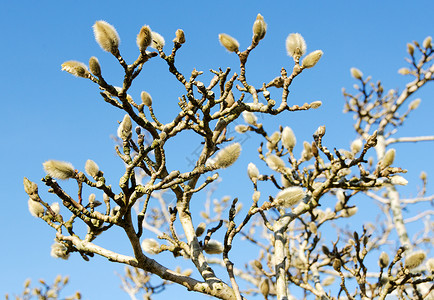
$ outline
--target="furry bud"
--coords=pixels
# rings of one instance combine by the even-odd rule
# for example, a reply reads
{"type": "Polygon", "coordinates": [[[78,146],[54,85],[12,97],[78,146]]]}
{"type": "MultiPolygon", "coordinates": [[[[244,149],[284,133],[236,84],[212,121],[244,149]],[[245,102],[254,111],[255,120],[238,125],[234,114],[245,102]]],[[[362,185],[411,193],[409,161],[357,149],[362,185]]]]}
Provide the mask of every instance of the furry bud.
{"type": "Polygon", "coordinates": [[[46,173],[50,176],[54,178],[61,179],[67,179],[72,178],[75,176],[75,172],[74,168],[71,163],[67,162],[58,161],[54,160],[50,160],[43,163],[43,167],[46,173]]]}
{"type": "Polygon", "coordinates": [[[271,154],[266,157],[266,160],[265,160],[270,169],[277,171],[283,170],[285,168],[285,164],[283,160],[279,157],[273,154],[271,154]]]}
{"type": "Polygon", "coordinates": [[[143,104],[149,107],[152,105],[152,98],[149,93],[145,92],[147,91],[142,91],[141,93],[141,97],[143,104]]]}
{"type": "Polygon", "coordinates": [[[44,212],[45,211],[43,206],[39,202],[35,201],[30,198],[28,200],[28,208],[31,215],[35,217],[39,217],[43,216],[44,212]]]}
{"type": "Polygon", "coordinates": [[[431,36],[427,36],[424,40],[422,44],[424,48],[429,49],[427,48],[432,48],[432,38],[431,36]]]}
{"type": "Polygon", "coordinates": [[[306,68],[310,68],[315,66],[316,64],[320,59],[323,54],[323,51],[319,50],[317,50],[310,53],[303,59],[302,63],[302,67],[306,68]]]}
{"type": "Polygon", "coordinates": [[[122,122],[120,124],[118,128],[117,133],[118,137],[125,141],[131,138],[132,132],[132,124],[129,115],[125,115],[122,122]]]}
{"type": "Polygon", "coordinates": [[[204,233],[206,228],[206,224],[203,222],[202,222],[197,226],[196,230],[196,234],[198,238],[199,237],[204,233]]]}
{"type": "Polygon", "coordinates": [[[389,257],[387,253],[383,251],[380,255],[378,263],[381,269],[386,268],[389,264],[389,257]]]}
{"type": "Polygon", "coordinates": [[[241,145],[238,143],[234,143],[219,151],[216,156],[214,166],[217,168],[226,168],[232,165],[238,158],[240,154],[241,150],[241,145]]]}
{"type": "Polygon", "coordinates": [[[89,60],[89,68],[92,74],[98,77],[102,76],[101,75],[101,68],[98,59],[94,56],[92,56],[89,60]]]}
{"type": "Polygon", "coordinates": [[[351,75],[354,78],[360,80],[362,79],[363,73],[358,69],[353,67],[353,68],[350,69],[351,75]]]}
{"type": "Polygon", "coordinates": [[[110,24],[104,21],[97,21],[93,26],[94,34],[97,42],[103,50],[109,52],[113,54],[117,53],[120,42],[119,36],[115,28],[110,24]]]}
{"type": "Polygon", "coordinates": [[[98,175],[99,171],[99,168],[97,164],[92,160],[88,159],[85,164],[85,170],[88,175],[94,178],[98,175]]]}
{"type": "Polygon", "coordinates": [[[24,176],[23,183],[25,192],[29,195],[29,196],[33,194],[37,194],[38,190],[38,188],[37,184],[31,181],[25,177],[24,176]]]}
{"type": "Polygon", "coordinates": [[[298,33],[293,33],[289,35],[288,36],[286,40],[286,46],[287,54],[295,59],[299,59],[301,56],[305,54],[307,46],[306,45],[304,38],[298,33]]]}
{"type": "Polygon", "coordinates": [[[223,252],[224,251],[224,247],[219,241],[213,240],[211,238],[204,248],[204,251],[209,254],[219,254],[223,252]]]}
{"type": "Polygon", "coordinates": [[[250,179],[251,180],[254,182],[256,182],[259,176],[259,171],[255,164],[254,164],[250,162],[248,165],[247,172],[250,179]]]}
{"type": "Polygon", "coordinates": [[[383,161],[382,159],[382,164],[383,168],[386,168],[393,164],[395,157],[395,153],[396,153],[395,149],[389,149],[384,156],[383,161]]]}
{"type": "Polygon", "coordinates": [[[296,138],[291,128],[289,127],[285,127],[282,132],[282,138],[281,136],[282,144],[286,149],[287,149],[292,152],[292,151],[296,144],[296,138]]]}
{"type": "Polygon", "coordinates": [[[219,39],[219,40],[222,46],[223,46],[230,52],[235,52],[239,51],[239,44],[237,40],[229,35],[223,33],[218,35],[219,39]]]}
{"type": "Polygon", "coordinates": [[[407,257],[405,261],[405,268],[409,269],[410,270],[416,268],[422,264],[426,257],[426,253],[423,251],[417,251],[407,256],[407,257]]]}
{"type": "Polygon", "coordinates": [[[247,124],[252,125],[256,125],[257,123],[257,118],[253,112],[245,111],[242,114],[244,120],[247,124]]]}
{"type": "Polygon", "coordinates": [[[151,45],[152,41],[152,34],[151,30],[149,26],[146,25],[142,27],[138,35],[137,36],[136,42],[138,47],[141,52],[145,52],[146,49],[151,45]]]}
{"type": "Polygon", "coordinates": [[[71,74],[77,77],[87,78],[89,76],[89,72],[86,65],[80,62],[76,61],[66,61],[68,62],[64,62],[61,66],[62,66],[61,70],[64,71],[66,71],[71,74]]]}
{"type": "Polygon", "coordinates": [[[177,29],[175,39],[172,41],[175,43],[181,44],[185,43],[185,35],[183,30],[181,29],[177,29]]]}
{"type": "Polygon", "coordinates": [[[56,242],[51,246],[51,250],[50,255],[55,258],[60,258],[65,260],[69,258],[69,255],[67,247],[61,243],[56,242]]]}
{"type": "Polygon", "coordinates": [[[164,47],[165,43],[165,41],[164,39],[159,33],[152,31],[151,36],[152,36],[152,40],[151,47],[155,49],[160,50],[164,47]]]}
{"type": "Polygon", "coordinates": [[[154,239],[150,238],[146,239],[144,239],[141,244],[143,251],[144,251],[150,254],[154,255],[159,253],[160,244],[154,239]]]}
{"type": "Polygon", "coordinates": [[[300,202],[305,196],[305,194],[304,190],[300,187],[290,187],[280,191],[276,196],[274,201],[275,205],[280,206],[278,207],[288,208],[293,206],[300,202]]]}
{"type": "Polygon", "coordinates": [[[266,24],[262,15],[260,14],[258,14],[252,28],[253,32],[253,41],[257,43],[258,42],[264,38],[266,33],[267,28],[267,24],[266,24]]]}

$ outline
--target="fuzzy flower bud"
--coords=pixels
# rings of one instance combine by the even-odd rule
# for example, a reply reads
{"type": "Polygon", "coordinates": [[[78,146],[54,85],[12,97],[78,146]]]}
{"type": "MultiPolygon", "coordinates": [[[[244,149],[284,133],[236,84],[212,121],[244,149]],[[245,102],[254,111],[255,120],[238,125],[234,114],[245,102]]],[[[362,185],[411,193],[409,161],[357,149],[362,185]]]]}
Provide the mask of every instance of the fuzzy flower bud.
{"type": "Polygon", "coordinates": [[[38,188],[37,184],[31,181],[25,177],[24,176],[23,183],[25,192],[29,195],[36,194],[38,192],[38,188]]]}
{"type": "Polygon", "coordinates": [[[386,268],[389,264],[389,257],[387,253],[383,251],[380,255],[378,263],[381,269],[386,268]]]}
{"type": "Polygon", "coordinates": [[[101,68],[98,59],[94,56],[92,56],[89,60],[89,68],[92,74],[98,77],[102,76],[101,75],[101,68]]]}
{"type": "Polygon", "coordinates": [[[271,154],[267,156],[265,160],[270,169],[274,170],[275,171],[283,170],[285,168],[285,164],[283,160],[279,157],[273,154],[271,154]]]}
{"type": "Polygon", "coordinates": [[[196,230],[196,234],[198,238],[199,237],[204,233],[206,228],[206,224],[203,222],[202,222],[197,226],[196,230]]]}
{"type": "Polygon", "coordinates": [[[351,75],[352,77],[356,79],[361,80],[363,76],[363,73],[358,69],[353,67],[353,68],[350,69],[351,75]]]}
{"type": "Polygon", "coordinates": [[[235,128],[235,130],[236,132],[241,134],[247,132],[249,128],[248,126],[241,124],[240,125],[236,125],[235,128]]]}
{"type": "Polygon", "coordinates": [[[265,37],[266,32],[267,28],[267,24],[266,24],[262,15],[260,14],[258,14],[255,21],[253,25],[253,41],[257,43],[258,42],[265,37]]]}
{"type": "Polygon", "coordinates": [[[414,100],[408,105],[410,106],[408,106],[410,110],[414,110],[417,109],[420,104],[421,100],[420,98],[414,100]]]}
{"type": "Polygon", "coordinates": [[[94,178],[98,175],[99,171],[99,168],[97,164],[92,160],[88,159],[85,164],[85,170],[88,175],[94,178]]]}
{"type": "Polygon", "coordinates": [[[118,128],[117,133],[118,137],[125,141],[131,138],[132,132],[132,124],[129,115],[125,115],[122,122],[120,124],[118,128]]]}
{"type": "Polygon", "coordinates": [[[398,71],[399,74],[403,75],[407,75],[411,73],[411,71],[407,68],[400,68],[398,71]]]}
{"type": "Polygon", "coordinates": [[[53,160],[50,160],[43,163],[43,167],[46,173],[50,176],[54,178],[66,180],[64,179],[74,178],[75,174],[74,168],[71,163],[53,160]]]}
{"type": "Polygon", "coordinates": [[[427,36],[424,40],[422,44],[424,48],[429,49],[427,48],[432,48],[432,38],[431,36],[427,36]]]}
{"type": "Polygon", "coordinates": [[[254,203],[257,203],[259,201],[261,194],[259,191],[255,191],[252,196],[252,199],[254,203]]]}
{"type": "Polygon", "coordinates": [[[154,239],[150,238],[143,240],[141,245],[143,250],[144,251],[150,254],[154,255],[159,253],[160,244],[154,239]]]}
{"type": "Polygon", "coordinates": [[[159,50],[163,48],[165,44],[165,40],[159,33],[152,31],[151,36],[152,36],[152,40],[151,47],[155,49],[159,50]]]}
{"type": "Polygon", "coordinates": [[[335,277],[331,276],[329,276],[325,278],[322,283],[323,286],[329,286],[333,284],[335,280],[335,277]]]}
{"type": "Polygon", "coordinates": [[[68,259],[69,255],[67,247],[61,243],[56,242],[51,246],[51,250],[50,255],[55,258],[61,258],[65,260],[68,259]]]}
{"type": "Polygon", "coordinates": [[[358,139],[354,140],[351,144],[350,148],[351,148],[352,153],[356,154],[356,153],[360,152],[363,146],[363,143],[361,139],[358,139]]]}
{"type": "Polygon", "coordinates": [[[342,212],[342,217],[347,218],[351,217],[355,215],[357,213],[358,209],[357,207],[349,207],[351,208],[344,209],[342,212]]]}
{"type": "Polygon", "coordinates": [[[115,28],[110,24],[104,21],[97,21],[93,26],[94,34],[97,42],[103,50],[109,52],[113,54],[117,53],[120,42],[119,36],[115,28]]]}
{"type": "Polygon", "coordinates": [[[144,52],[148,46],[150,46],[152,42],[152,34],[151,30],[149,26],[146,25],[142,27],[138,35],[137,36],[136,42],[138,47],[141,52],[144,52]]]}
{"type": "Polygon", "coordinates": [[[40,203],[29,198],[28,203],[28,208],[31,215],[35,217],[39,217],[43,216],[44,212],[44,207],[40,203]]]}
{"type": "Polygon", "coordinates": [[[247,172],[250,179],[251,180],[254,182],[256,182],[259,176],[259,171],[255,164],[254,164],[250,162],[248,165],[247,172]]]}
{"type": "Polygon", "coordinates": [[[269,292],[270,288],[268,279],[267,278],[263,278],[260,284],[260,288],[261,294],[265,297],[263,298],[268,299],[269,292]]]}
{"type": "Polygon", "coordinates": [[[393,164],[395,157],[395,153],[396,153],[395,149],[389,149],[386,153],[382,161],[382,164],[383,168],[386,168],[393,164]]]}
{"type": "Polygon", "coordinates": [[[416,251],[409,255],[408,256],[405,261],[405,268],[409,269],[410,270],[416,268],[422,264],[426,257],[426,253],[423,251],[416,251]]]}
{"type": "Polygon", "coordinates": [[[316,65],[316,64],[320,59],[323,54],[323,51],[319,50],[315,50],[307,55],[303,60],[302,63],[302,67],[306,68],[310,68],[316,65]]]}
{"type": "Polygon", "coordinates": [[[239,44],[237,40],[229,35],[222,33],[218,35],[221,45],[223,46],[230,52],[237,52],[239,49],[239,44]]]}
{"type": "Polygon", "coordinates": [[[282,144],[283,146],[290,151],[292,151],[296,144],[296,138],[291,128],[289,127],[285,127],[282,132],[282,138],[281,136],[282,144]]]}
{"type": "Polygon", "coordinates": [[[253,112],[245,111],[242,114],[244,121],[248,124],[252,125],[256,125],[257,123],[257,118],[253,112]]]}
{"type": "Polygon", "coordinates": [[[211,238],[204,248],[204,251],[209,254],[219,254],[223,252],[224,248],[222,244],[219,241],[213,240],[211,238]]]}
{"type": "Polygon", "coordinates": [[[142,91],[141,93],[141,97],[143,104],[149,107],[152,105],[152,98],[149,93],[145,92],[147,91],[142,91]]]}
{"type": "Polygon", "coordinates": [[[305,193],[301,187],[290,187],[280,191],[276,196],[274,201],[275,205],[280,207],[287,208],[291,207],[295,205],[301,201],[305,196],[305,193]]]}
{"type": "Polygon", "coordinates": [[[410,55],[413,56],[415,48],[413,44],[408,43],[407,46],[407,50],[410,55]]]}
{"type": "Polygon", "coordinates": [[[295,59],[299,59],[301,56],[305,54],[307,46],[306,45],[304,38],[298,33],[293,33],[289,35],[288,36],[286,40],[286,46],[287,54],[295,59]]]}
{"type": "Polygon", "coordinates": [[[241,145],[238,143],[234,143],[219,151],[216,156],[214,166],[217,168],[226,168],[232,165],[238,158],[240,154],[241,150],[241,145]]]}
{"type": "Polygon", "coordinates": [[[322,104],[322,102],[320,101],[315,101],[311,103],[310,104],[310,108],[315,109],[319,108],[322,104]]]}
{"type": "Polygon", "coordinates": [[[55,202],[51,204],[50,207],[52,210],[56,215],[60,213],[60,206],[58,202],[55,202]]]}
{"type": "Polygon", "coordinates": [[[302,158],[307,161],[311,159],[313,156],[312,148],[311,144],[304,140],[303,145],[304,148],[301,154],[302,158]]]}
{"type": "Polygon", "coordinates": [[[77,77],[87,78],[89,74],[89,72],[86,65],[81,62],[75,61],[66,61],[68,62],[64,62],[61,66],[62,66],[61,70],[64,71],[66,71],[71,74],[77,77]]]}
{"type": "Polygon", "coordinates": [[[391,184],[396,185],[407,185],[408,183],[408,181],[404,178],[402,176],[396,175],[394,176],[392,176],[390,180],[391,180],[391,184]]]}
{"type": "Polygon", "coordinates": [[[177,29],[176,33],[174,34],[176,35],[174,40],[173,41],[174,43],[183,44],[185,43],[185,35],[183,30],[181,29],[177,29]]]}

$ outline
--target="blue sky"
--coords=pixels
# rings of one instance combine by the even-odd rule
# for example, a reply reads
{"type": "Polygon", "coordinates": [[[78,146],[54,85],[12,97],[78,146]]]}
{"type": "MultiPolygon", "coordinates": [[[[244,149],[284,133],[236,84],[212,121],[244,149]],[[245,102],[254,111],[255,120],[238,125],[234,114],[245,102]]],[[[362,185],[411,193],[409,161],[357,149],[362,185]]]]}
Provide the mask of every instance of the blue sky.
{"type": "MultiPolygon", "coordinates": [[[[319,125],[326,125],[328,147],[346,148],[354,138],[351,116],[342,114],[343,102],[341,87],[351,88],[354,82],[348,69],[355,67],[383,82],[385,89],[403,87],[407,79],[396,72],[405,65],[406,43],[415,40],[421,41],[428,35],[434,35],[432,18],[434,1],[308,1],[276,1],[266,5],[264,1],[189,1],[172,2],[129,1],[122,4],[118,1],[3,1],[0,13],[2,105],[0,123],[3,133],[1,185],[0,236],[2,240],[0,267],[0,294],[20,292],[25,278],[53,280],[56,274],[70,274],[71,280],[69,291],[80,289],[85,299],[128,299],[118,288],[120,283],[114,272],[122,273],[123,268],[98,257],[86,263],[76,254],[67,261],[56,260],[48,255],[55,233],[43,222],[34,218],[27,211],[27,197],[22,187],[23,175],[38,183],[43,176],[42,162],[50,159],[69,160],[76,168],[83,169],[85,161],[90,158],[95,160],[115,185],[122,163],[116,157],[110,136],[116,133],[117,121],[122,119],[123,113],[101,100],[97,87],[89,81],[74,77],[60,70],[62,62],[69,60],[88,61],[90,56],[98,56],[106,79],[117,85],[121,84],[121,69],[112,56],[100,49],[94,39],[91,27],[96,20],[105,20],[115,26],[121,38],[120,51],[130,63],[138,54],[135,38],[141,26],[147,24],[166,38],[166,44],[170,45],[176,31],[179,27],[185,31],[187,42],[178,53],[177,63],[182,72],[189,74],[193,68],[204,70],[230,67],[238,72],[237,58],[223,49],[216,38],[222,31],[236,37],[243,48],[248,47],[251,37],[251,27],[258,12],[263,15],[268,25],[267,35],[249,59],[247,77],[258,85],[277,76],[282,66],[290,68],[293,60],[286,55],[284,41],[289,33],[298,32],[304,36],[309,52],[320,48],[325,53],[316,67],[304,72],[293,84],[289,102],[296,105],[321,99],[323,106],[315,111],[286,114],[269,123],[271,131],[278,130],[278,124],[290,126],[297,135],[299,151],[303,140],[308,140],[319,125]]],[[[142,89],[153,95],[155,112],[166,122],[176,113],[180,87],[168,73],[166,64],[157,58],[148,63],[130,93],[137,99],[142,89]]],[[[433,174],[434,166],[432,158],[433,146],[431,142],[423,144],[410,144],[397,147],[397,165],[409,170],[406,176],[410,185],[402,190],[404,196],[414,195],[417,191],[419,171],[433,174]]],[[[397,136],[433,135],[432,117],[434,88],[431,83],[415,96],[423,99],[420,106],[397,136]]],[[[239,181],[246,183],[245,167],[254,156],[259,142],[249,139],[243,146],[243,155],[232,170],[221,172],[224,182],[236,169],[240,170],[239,181]]],[[[179,168],[188,166],[187,158],[194,155],[195,144],[178,141],[174,145],[170,163],[179,168]]],[[[132,251],[125,244],[125,238],[118,232],[116,238],[102,237],[101,244],[128,254],[132,251]]],[[[236,184],[228,180],[216,193],[217,198],[223,195],[239,196],[236,184]]],[[[41,193],[55,202],[42,186],[41,193]]],[[[432,193],[434,189],[430,182],[427,193],[432,193]]],[[[200,295],[193,295],[193,299],[205,299],[200,295]]],[[[174,292],[186,292],[179,288],[174,292]]],[[[164,299],[162,294],[155,299],[164,299]]]]}

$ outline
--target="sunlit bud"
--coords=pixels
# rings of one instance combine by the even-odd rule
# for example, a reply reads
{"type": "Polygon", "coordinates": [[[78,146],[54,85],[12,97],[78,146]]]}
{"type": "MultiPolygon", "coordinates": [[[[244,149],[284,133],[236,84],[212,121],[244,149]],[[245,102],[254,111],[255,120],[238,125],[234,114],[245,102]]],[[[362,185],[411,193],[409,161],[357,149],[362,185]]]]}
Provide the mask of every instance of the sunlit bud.
{"type": "Polygon", "coordinates": [[[289,127],[285,127],[282,132],[282,138],[281,136],[282,144],[283,146],[290,151],[292,151],[296,144],[296,138],[291,128],[289,127]]]}
{"type": "Polygon", "coordinates": [[[71,163],[67,162],[58,161],[54,160],[50,160],[43,163],[43,167],[46,173],[50,176],[54,178],[61,179],[67,179],[72,178],[76,175],[75,174],[74,168],[71,163]]]}
{"type": "Polygon", "coordinates": [[[322,136],[324,135],[326,131],[326,127],[324,126],[319,126],[314,134],[315,135],[322,136]]]}
{"type": "Polygon", "coordinates": [[[351,75],[353,77],[356,79],[361,80],[363,75],[363,73],[358,69],[353,67],[353,68],[350,69],[351,75]]]}
{"type": "Polygon", "coordinates": [[[257,118],[253,112],[245,111],[242,114],[243,118],[245,122],[251,125],[256,125],[257,119],[257,118]]]}
{"type": "Polygon", "coordinates": [[[292,207],[298,203],[305,197],[305,193],[301,187],[290,187],[280,191],[276,196],[274,201],[276,205],[281,207],[288,208],[292,207]]]}
{"type": "Polygon", "coordinates": [[[292,186],[291,182],[283,175],[285,174],[281,174],[281,181],[282,185],[286,188],[292,186]]]}
{"type": "Polygon", "coordinates": [[[322,104],[322,102],[320,101],[315,101],[311,103],[310,104],[310,108],[314,109],[319,108],[322,104]]]}
{"type": "Polygon", "coordinates": [[[381,269],[382,268],[386,268],[389,264],[389,257],[387,253],[383,251],[380,255],[378,263],[381,269]]]}
{"type": "Polygon", "coordinates": [[[239,49],[239,44],[237,40],[229,35],[223,33],[218,35],[219,39],[219,40],[222,46],[223,46],[230,52],[237,52],[239,49]]]}
{"type": "Polygon", "coordinates": [[[129,115],[125,115],[122,122],[120,124],[118,128],[117,133],[118,137],[125,141],[131,138],[132,132],[132,124],[129,115]]]}
{"type": "Polygon", "coordinates": [[[421,99],[420,98],[413,100],[409,105],[409,109],[412,110],[413,110],[417,109],[421,102],[421,99]]]}
{"type": "Polygon", "coordinates": [[[351,148],[352,153],[356,154],[356,153],[360,152],[363,146],[363,143],[361,139],[358,139],[354,140],[351,144],[350,148],[351,148]]]}
{"type": "Polygon", "coordinates": [[[355,215],[357,213],[358,209],[357,207],[349,207],[351,208],[344,209],[342,212],[342,217],[347,218],[351,217],[355,215]]]}
{"type": "Polygon", "coordinates": [[[81,62],[75,61],[66,61],[68,62],[64,62],[61,66],[62,66],[61,70],[64,71],[66,71],[71,74],[77,77],[81,77],[86,78],[89,76],[89,72],[86,65],[81,62]]]}
{"type": "Polygon", "coordinates": [[[252,196],[252,199],[254,203],[257,203],[259,201],[261,194],[259,191],[255,191],[252,196]]]}
{"type": "Polygon", "coordinates": [[[56,242],[51,246],[51,250],[50,255],[55,258],[57,258],[68,259],[69,255],[67,247],[61,243],[56,242]]]}
{"type": "Polygon", "coordinates": [[[152,36],[152,40],[151,47],[155,49],[159,50],[163,48],[165,44],[165,40],[164,39],[159,33],[152,31],[151,36],[152,36]]]}
{"type": "Polygon", "coordinates": [[[310,222],[309,225],[309,229],[313,234],[317,234],[317,227],[315,223],[314,222],[310,222]]]}
{"type": "Polygon", "coordinates": [[[152,98],[149,93],[145,92],[147,91],[142,91],[141,93],[141,97],[143,104],[149,107],[152,105],[152,98]]]}
{"type": "Polygon", "coordinates": [[[390,180],[393,185],[407,185],[408,183],[408,181],[404,178],[402,176],[396,175],[394,176],[392,176],[390,180]]]}
{"type": "Polygon", "coordinates": [[[420,176],[419,176],[421,180],[425,181],[427,179],[427,175],[426,172],[422,171],[420,174],[420,176]]]}
{"type": "Polygon", "coordinates": [[[24,287],[25,289],[29,287],[31,283],[31,279],[27,278],[29,279],[26,279],[24,283],[24,287]]]}
{"type": "Polygon", "coordinates": [[[286,40],[286,46],[287,54],[295,59],[297,59],[304,55],[307,47],[304,38],[298,33],[293,33],[289,35],[288,36],[286,40]]]}
{"type": "Polygon", "coordinates": [[[197,237],[199,237],[204,233],[206,228],[206,224],[203,222],[201,222],[197,227],[195,232],[196,232],[197,237]]]}
{"type": "Polygon", "coordinates": [[[266,32],[267,28],[267,24],[266,24],[262,15],[260,14],[258,14],[255,21],[253,25],[253,41],[258,42],[265,37],[266,32]]]}
{"type": "Polygon", "coordinates": [[[402,75],[406,75],[410,74],[411,71],[407,68],[403,67],[405,68],[400,68],[398,71],[398,73],[402,75]]]}
{"type": "Polygon", "coordinates": [[[340,260],[341,259],[334,259],[333,264],[333,268],[337,271],[339,272],[341,268],[342,264],[340,260]]]}
{"type": "Polygon", "coordinates": [[[279,141],[281,137],[281,133],[278,131],[275,132],[269,137],[270,141],[273,145],[276,145],[279,141]]]}
{"type": "Polygon", "coordinates": [[[313,156],[313,154],[311,144],[304,140],[303,145],[304,148],[301,155],[303,159],[307,160],[306,161],[310,160],[313,156]]]}
{"type": "Polygon", "coordinates": [[[28,203],[28,209],[32,216],[37,217],[41,217],[44,213],[44,207],[40,203],[29,198],[28,203]]]}
{"type": "Polygon", "coordinates": [[[263,267],[262,263],[258,260],[254,260],[253,263],[254,266],[260,270],[264,269],[263,268],[263,267]]]}
{"type": "Polygon", "coordinates": [[[150,238],[146,239],[144,239],[141,244],[143,251],[144,251],[150,254],[154,255],[159,253],[160,244],[154,239],[150,238]]]}
{"type": "Polygon", "coordinates": [[[145,51],[147,47],[151,45],[152,41],[152,35],[151,30],[149,26],[146,25],[141,28],[136,40],[137,46],[138,46],[140,51],[143,52],[145,51]]]}
{"type": "Polygon", "coordinates": [[[329,286],[333,284],[335,280],[335,277],[333,276],[328,276],[323,280],[322,285],[325,286],[329,286]]]}
{"type": "Polygon", "coordinates": [[[250,162],[248,165],[247,172],[250,179],[254,182],[256,182],[259,176],[259,171],[255,164],[254,164],[250,162]]]}
{"type": "Polygon", "coordinates": [[[432,38],[431,36],[427,36],[424,40],[422,44],[424,48],[432,48],[432,38]]]}
{"type": "Polygon", "coordinates": [[[88,175],[94,178],[98,175],[99,171],[99,168],[97,164],[92,160],[88,159],[85,164],[85,170],[88,175]]]}
{"type": "Polygon", "coordinates": [[[388,167],[393,164],[395,157],[395,153],[396,153],[395,149],[389,149],[386,153],[382,161],[382,164],[384,168],[388,167]]]}
{"type": "Polygon", "coordinates": [[[263,278],[260,284],[260,289],[261,293],[264,297],[266,300],[268,297],[270,288],[269,286],[269,282],[267,278],[263,278]]]}
{"type": "Polygon", "coordinates": [[[226,168],[232,165],[238,158],[241,152],[241,145],[238,143],[234,143],[224,148],[218,152],[214,160],[214,166],[217,168],[226,168]]]}
{"type": "Polygon", "coordinates": [[[426,267],[429,272],[433,273],[434,271],[434,258],[430,258],[426,263],[426,267]]]}
{"type": "Polygon", "coordinates": [[[320,59],[323,54],[323,51],[319,50],[315,50],[307,55],[303,60],[302,63],[302,67],[306,68],[310,68],[315,66],[316,64],[320,59]]]}
{"type": "Polygon", "coordinates": [[[51,204],[50,207],[52,210],[56,215],[59,214],[60,210],[60,206],[58,202],[55,202],[51,204]]]}
{"type": "Polygon", "coordinates": [[[181,29],[177,29],[175,39],[173,41],[174,43],[178,43],[181,44],[185,43],[185,35],[183,30],[181,29]]]}
{"type": "Polygon", "coordinates": [[[103,50],[111,53],[116,54],[120,43],[120,39],[118,34],[115,28],[110,24],[104,21],[97,21],[93,26],[94,34],[97,42],[103,50]]]}
{"type": "Polygon", "coordinates": [[[219,241],[213,240],[211,238],[204,248],[204,251],[209,254],[219,254],[223,252],[224,251],[224,247],[219,241]]]}
{"type": "Polygon", "coordinates": [[[36,194],[38,192],[38,188],[37,184],[31,181],[25,177],[24,176],[23,183],[25,191],[28,195],[36,194]]]}
{"type": "Polygon", "coordinates": [[[336,196],[339,202],[344,203],[346,199],[345,194],[343,190],[339,189],[336,193],[336,196]]]}
{"type": "Polygon", "coordinates": [[[241,124],[242,125],[236,125],[235,127],[235,131],[239,133],[244,133],[248,131],[249,127],[245,125],[241,124]]]}
{"type": "Polygon", "coordinates": [[[407,46],[407,50],[410,55],[413,56],[415,48],[413,44],[408,43],[407,46]]]}
{"type": "Polygon", "coordinates": [[[266,160],[265,160],[269,168],[275,171],[283,170],[285,168],[285,164],[283,160],[279,157],[273,154],[271,154],[266,157],[266,160]]]}
{"type": "Polygon", "coordinates": [[[408,256],[405,261],[405,268],[409,269],[410,270],[416,268],[422,264],[426,257],[426,253],[423,251],[416,251],[409,255],[408,256]]]}
{"type": "Polygon", "coordinates": [[[94,56],[92,56],[89,60],[89,68],[92,74],[98,77],[101,76],[101,68],[98,59],[94,56]]]}

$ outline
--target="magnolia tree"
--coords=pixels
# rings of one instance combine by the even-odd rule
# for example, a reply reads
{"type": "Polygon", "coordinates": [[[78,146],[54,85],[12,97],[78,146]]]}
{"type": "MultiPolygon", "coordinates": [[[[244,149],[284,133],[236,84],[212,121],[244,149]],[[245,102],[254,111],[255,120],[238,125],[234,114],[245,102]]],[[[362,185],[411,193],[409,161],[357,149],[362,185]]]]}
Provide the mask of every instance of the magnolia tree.
{"type": "Polygon", "coordinates": [[[426,195],[427,175],[421,174],[423,187],[415,199],[402,199],[395,186],[408,184],[402,174],[407,172],[394,164],[395,151],[392,147],[398,143],[434,140],[434,136],[395,138],[399,128],[420,102],[419,98],[407,104],[413,94],[434,78],[432,37],[427,37],[422,44],[415,42],[407,45],[409,67],[398,71],[411,79],[403,89],[385,91],[380,81],[374,83],[359,70],[353,67],[350,72],[357,82],[354,94],[345,90],[345,112],[354,114],[354,128],[358,136],[348,149],[337,150],[327,145],[326,128],[322,125],[304,142],[302,154],[295,153],[296,137],[290,127],[267,128],[258,121],[258,116],[284,114],[321,107],[320,101],[300,105],[291,103],[289,93],[293,80],[307,69],[316,66],[323,53],[317,50],[306,55],[306,44],[301,34],[293,33],[286,38],[286,50],[295,62],[291,70],[283,69],[259,86],[253,86],[247,79],[246,63],[250,54],[266,36],[267,24],[259,14],[253,24],[253,37],[250,45],[243,51],[237,40],[226,34],[218,35],[221,45],[240,59],[239,71],[235,73],[229,69],[210,70],[212,79],[205,82],[203,72],[194,69],[189,76],[178,70],[175,60],[178,51],[186,41],[183,30],[177,30],[170,49],[163,37],[144,25],[137,36],[138,58],[129,65],[119,51],[119,37],[114,27],[104,21],[97,21],[93,27],[96,40],[103,50],[112,54],[124,69],[123,84],[120,88],[107,82],[97,58],[91,57],[88,65],[75,61],[64,62],[62,69],[78,77],[86,78],[98,86],[102,100],[126,113],[118,128],[119,144],[115,151],[126,167],[116,185],[107,181],[103,172],[93,160],[86,160],[83,173],[67,162],[51,160],[42,164],[47,175],[41,181],[57,196],[63,206],[45,201],[36,184],[24,177],[24,188],[29,197],[29,211],[55,229],[55,241],[51,249],[52,256],[66,260],[70,254],[77,253],[87,260],[96,255],[127,266],[126,273],[122,278],[123,288],[134,299],[140,294],[147,298],[173,284],[183,285],[187,290],[222,299],[244,299],[254,294],[269,299],[311,298],[328,299],[344,298],[383,299],[392,294],[400,298],[427,299],[432,291],[434,260],[428,257],[426,250],[432,242],[431,210],[404,220],[403,209],[410,210],[415,203],[432,201],[434,197],[426,195]],[[154,110],[152,97],[144,90],[138,102],[127,92],[150,59],[162,59],[168,64],[168,69],[185,91],[178,99],[179,111],[172,121],[163,123],[154,110]],[[234,141],[235,135],[258,134],[258,158],[241,171],[239,176],[249,176],[252,189],[236,196],[252,195],[241,210],[237,197],[211,201],[197,195],[220,177],[217,170],[231,167],[241,154],[241,144],[234,141]],[[167,141],[178,139],[181,132],[190,132],[200,138],[200,153],[192,166],[173,170],[167,163],[167,141]],[[341,228],[333,238],[323,232],[339,219],[353,218],[361,204],[356,195],[372,198],[379,204],[381,216],[375,225],[366,221],[355,233],[341,228]],[[98,245],[98,237],[114,228],[121,228],[131,244],[133,256],[129,256],[98,245]],[[240,239],[249,244],[249,251],[240,262],[234,255],[233,242],[240,239]],[[424,232],[417,235],[408,231],[408,222],[420,222],[424,232]],[[64,180],[72,180],[78,189],[72,194],[61,187],[64,180]],[[189,261],[190,269],[168,268],[178,260],[189,261]],[[196,215],[191,209],[194,202],[206,208],[196,215]],[[323,204],[326,197],[335,201],[332,205],[323,204]],[[170,262],[164,252],[173,254],[174,263],[170,262]],[[229,126],[236,125],[236,133],[230,134],[229,126]],[[156,276],[162,280],[157,284],[149,279],[156,276]],[[166,201],[169,193],[176,201],[166,201]]]}

